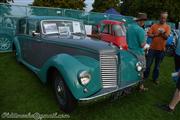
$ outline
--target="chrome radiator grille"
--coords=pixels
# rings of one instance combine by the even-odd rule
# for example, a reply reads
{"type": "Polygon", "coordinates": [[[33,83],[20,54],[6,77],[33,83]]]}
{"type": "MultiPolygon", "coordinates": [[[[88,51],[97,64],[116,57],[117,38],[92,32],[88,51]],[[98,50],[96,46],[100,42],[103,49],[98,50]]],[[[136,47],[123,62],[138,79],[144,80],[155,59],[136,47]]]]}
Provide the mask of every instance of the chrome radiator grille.
{"type": "Polygon", "coordinates": [[[113,51],[101,51],[100,54],[100,63],[101,73],[101,77],[103,88],[117,87],[117,60],[118,60],[115,52],[113,51]]]}

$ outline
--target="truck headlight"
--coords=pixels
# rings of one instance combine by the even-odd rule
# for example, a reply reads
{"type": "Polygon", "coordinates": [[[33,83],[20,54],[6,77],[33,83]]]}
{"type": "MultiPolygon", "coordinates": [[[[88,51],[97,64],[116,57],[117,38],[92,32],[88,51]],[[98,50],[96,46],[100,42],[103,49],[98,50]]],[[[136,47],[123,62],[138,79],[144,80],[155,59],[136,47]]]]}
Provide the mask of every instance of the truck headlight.
{"type": "Polygon", "coordinates": [[[91,76],[89,72],[87,71],[82,71],[80,72],[78,78],[79,76],[79,80],[82,85],[86,85],[90,82],[91,78],[91,76]]]}
{"type": "Polygon", "coordinates": [[[136,64],[136,68],[138,72],[141,72],[143,70],[143,66],[141,62],[137,62],[136,64]]]}

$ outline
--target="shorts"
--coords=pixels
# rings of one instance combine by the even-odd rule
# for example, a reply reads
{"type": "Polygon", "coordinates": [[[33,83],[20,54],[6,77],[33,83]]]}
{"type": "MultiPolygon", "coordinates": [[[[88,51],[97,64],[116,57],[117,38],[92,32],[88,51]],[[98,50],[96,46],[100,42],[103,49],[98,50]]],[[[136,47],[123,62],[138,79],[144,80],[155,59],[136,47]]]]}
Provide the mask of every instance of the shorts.
{"type": "Polygon", "coordinates": [[[143,67],[143,69],[141,73],[141,80],[140,84],[143,84],[145,79],[144,78],[144,72],[146,68],[146,60],[145,56],[138,56],[138,60],[142,63],[143,67]]]}
{"type": "Polygon", "coordinates": [[[143,67],[143,73],[145,71],[146,67],[146,60],[145,56],[139,56],[138,58],[141,63],[142,63],[143,67]]]}

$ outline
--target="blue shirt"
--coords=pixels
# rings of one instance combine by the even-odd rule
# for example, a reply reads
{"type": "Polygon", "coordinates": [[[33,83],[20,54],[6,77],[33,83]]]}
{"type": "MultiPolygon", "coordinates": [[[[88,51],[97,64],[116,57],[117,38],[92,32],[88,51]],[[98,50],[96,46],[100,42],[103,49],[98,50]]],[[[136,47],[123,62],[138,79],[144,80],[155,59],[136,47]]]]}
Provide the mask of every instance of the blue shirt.
{"type": "Polygon", "coordinates": [[[180,30],[179,33],[177,43],[176,51],[175,51],[177,55],[179,55],[180,57],[180,30]]]}
{"type": "Polygon", "coordinates": [[[145,55],[144,49],[140,46],[144,43],[145,43],[146,39],[145,38],[145,32],[143,28],[141,27],[136,23],[135,23],[133,24],[132,24],[128,27],[126,35],[127,38],[128,48],[134,52],[139,55],[145,55]]]}

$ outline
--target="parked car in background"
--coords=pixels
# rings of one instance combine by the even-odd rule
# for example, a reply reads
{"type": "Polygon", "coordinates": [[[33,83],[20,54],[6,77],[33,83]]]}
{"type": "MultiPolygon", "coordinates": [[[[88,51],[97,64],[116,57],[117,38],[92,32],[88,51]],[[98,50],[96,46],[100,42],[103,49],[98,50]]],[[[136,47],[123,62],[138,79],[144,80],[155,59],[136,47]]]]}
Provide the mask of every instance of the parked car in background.
{"type": "Polygon", "coordinates": [[[18,22],[16,36],[13,42],[13,49],[16,56],[17,60],[22,63],[35,73],[40,79],[44,83],[51,83],[58,103],[61,109],[66,112],[70,112],[74,110],[78,102],[95,100],[105,96],[114,94],[124,90],[125,88],[133,86],[140,82],[143,67],[141,63],[136,55],[129,51],[121,50],[116,46],[100,40],[90,38],[85,35],[85,31],[83,23],[75,19],[63,17],[57,17],[37,16],[35,17],[29,17],[21,18],[18,22]]]}
{"type": "Polygon", "coordinates": [[[0,52],[7,52],[12,51],[12,42],[15,34],[17,19],[16,17],[4,17],[0,16],[0,52]]]}
{"type": "Polygon", "coordinates": [[[100,28],[99,33],[100,39],[105,41],[108,42],[112,43],[121,49],[127,50],[128,48],[128,46],[126,40],[126,29],[124,24],[126,23],[117,21],[110,20],[104,20],[100,22],[99,26],[100,28]]]}

